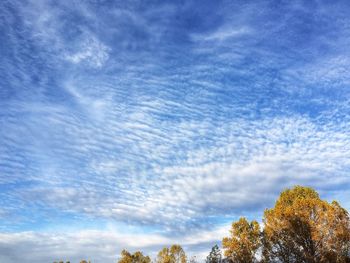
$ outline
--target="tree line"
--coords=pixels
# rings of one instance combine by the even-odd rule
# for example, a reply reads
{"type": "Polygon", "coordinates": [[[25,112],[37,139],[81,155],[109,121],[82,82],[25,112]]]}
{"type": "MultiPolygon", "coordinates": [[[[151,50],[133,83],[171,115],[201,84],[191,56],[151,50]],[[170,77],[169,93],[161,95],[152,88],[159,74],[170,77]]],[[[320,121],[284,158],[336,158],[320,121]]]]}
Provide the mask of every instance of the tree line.
{"type": "MultiPolygon", "coordinates": [[[[229,236],[222,239],[223,255],[218,245],[214,245],[206,259],[206,263],[323,263],[350,263],[350,220],[349,213],[335,201],[330,203],[321,199],[318,193],[313,188],[298,186],[282,191],[273,208],[264,210],[262,225],[255,220],[250,221],[244,217],[232,223],[229,236]]],[[[158,254],[156,259],[152,261],[150,257],[139,251],[133,253],[123,250],[117,263],[192,263],[197,262],[195,258],[188,259],[185,252],[181,246],[176,244],[162,249],[158,254]]],[[[81,263],[87,263],[87,261],[81,261],[81,263]]]]}

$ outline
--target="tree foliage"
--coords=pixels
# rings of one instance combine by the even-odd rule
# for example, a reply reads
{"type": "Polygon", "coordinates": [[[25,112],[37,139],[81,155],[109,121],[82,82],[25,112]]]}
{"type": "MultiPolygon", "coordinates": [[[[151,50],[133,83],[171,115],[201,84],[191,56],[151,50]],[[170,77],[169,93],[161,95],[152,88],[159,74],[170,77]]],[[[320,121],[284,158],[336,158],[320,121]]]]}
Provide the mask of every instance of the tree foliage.
{"type": "Polygon", "coordinates": [[[252,263],[257,261],[256,256],[257,251],[261,245],[260,236],[260,229],[259,225],[257,221],[248,222],[246,218],[240,218],[238,221],[233,223],[230,231],[231,235],[230,237],[225,237],[222,243],[225,250],[224,253],[227,258],[234,262],[241,263],[252,263]]]}
{"type": "Polygon", "coordinates": [[[210,253],[209,254],[206,259],[206,263],[221,263],[222,259],[222,256],[220,248],[219,249],[218,245],[214,245],[216,246],[213,246],[210,253]]]}
{"type": "Polygon", "coordinates": [[[329,203],[320,199],[316,191],[307,187],[296,186],[281,193],[279,199],[277,200],[274,208],[265,210],[263,222],[264,222],[263,241],[264,245],[263,252],[263,258],[265,262],[291,262],[324,263],[328,262],[341,263],[350,262],[350,224],[348,212],[336,202],[329,203]]]}
{"type": "Polygon", "coordinates": [[[157,263],[186,263],[186,255],[183,249],[180,245],[174,244],[176,245],[173,245],[169,248],[166,247],[161,250],[158,254],[157,259],[157,263]]]}
{"type": "Polygon", "coordinates": [[[329,203],[321,199],[316,191],[307,187],[298,186],[283,191],[275,204],[273,208],[265,210],[263,221],[264,225],[262,233],[256,221],[249,222],[244,218],[242,218],[232,224],[231,236],[223,239],[223,245],[227,259],[233,262],[257,262],[257,252],[261,252],[261,262],[308,263],[350,263],[350,220],[348,212],[336,202],[329,203]]]}
{"type": "Polygon", "coordinates": [[[142,252],[138,251],[137,251],[133,254],[132,254],[126,250],[123,250],[121,253],[121,257],[118,261],[118,263],[150,263],[151,261],[150,257],[148,256],[144,256],[142,252]]]}

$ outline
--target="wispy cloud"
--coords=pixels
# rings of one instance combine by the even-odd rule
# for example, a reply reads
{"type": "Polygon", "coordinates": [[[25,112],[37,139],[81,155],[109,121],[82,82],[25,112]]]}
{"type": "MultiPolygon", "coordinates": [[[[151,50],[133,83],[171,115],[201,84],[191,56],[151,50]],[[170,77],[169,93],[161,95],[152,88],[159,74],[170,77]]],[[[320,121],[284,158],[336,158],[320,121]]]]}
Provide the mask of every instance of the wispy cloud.
{"type": "Polygon", "coordinates": [[[98,41],[97,39],[93,38],[89,38],[85,40],[84,40],[82,44],[78,47],[78,51],[72,54],[67,55],[66,58],[69,61],[73,63],[77,63],[86,62],[90,65],[98,68],[102,67],[108,58],[109,57],[108,53],[110,49],[106,46],[98,41]]]}
{"type": "Polygon", "coordinates": [[[251,31],[251,30],[245,27],[244,27],[237,29],[232,28],[228,27],[229,28],[221,28],[216,31],[209,34],[196,35],[192,36],[195,41],[226,41],[236,37],[244,36],[252,32],[251,31]]]}

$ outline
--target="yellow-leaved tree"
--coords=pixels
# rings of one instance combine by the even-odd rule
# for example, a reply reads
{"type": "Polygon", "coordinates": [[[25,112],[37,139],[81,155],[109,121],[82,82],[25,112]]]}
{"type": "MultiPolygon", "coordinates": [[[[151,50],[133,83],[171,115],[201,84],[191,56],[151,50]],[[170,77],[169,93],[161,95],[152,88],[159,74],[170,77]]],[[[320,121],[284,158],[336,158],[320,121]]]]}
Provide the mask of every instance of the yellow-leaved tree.
{"type": "Polygon", "coordinates": [[[257,251],[261,245],[260,236],[260,229],[259,225],[257,221],[248,222],[247,219],[242,217],[238,221],[233,223],[230,232],[231,233],[230,237],[225,237],[222,242],[224,250],[224,254],[230,261],[240,263],[250,263],[257,262],[257,251]]]}
{"type": "Polygon", "coordinates": [[[144,256],[142,252],[138,251],[137,251],[133,254],[132,254],[126,250],[123,250],[121,253],[121,257],[118,261],[118,263],[150,263],[151,261],[150,257],[148,256],[144,256]]]}
{"type": "Polygon", "coordinates": [[[158,254],[157,259],[157,263],[186,263],[186,255],[183,249],[180,245],[175,245],[177,244],[173,245],[169,248],[166,247],[161,250],[158,254]]]}
{"type": "Polygon", "coordinates": [[[263,262],[276,262],[297,263],[301,262],[314,263],[343,263],[350,262],[350,222],[348,212],[344,209],[336,202],[329,203],[321,199],[316,191],[307,187],[297,186],[293,188],[285,190],[280,196],[276,203],[274,208],[265,210],[263,222],[264,223],[263,240],[263,262]]]}

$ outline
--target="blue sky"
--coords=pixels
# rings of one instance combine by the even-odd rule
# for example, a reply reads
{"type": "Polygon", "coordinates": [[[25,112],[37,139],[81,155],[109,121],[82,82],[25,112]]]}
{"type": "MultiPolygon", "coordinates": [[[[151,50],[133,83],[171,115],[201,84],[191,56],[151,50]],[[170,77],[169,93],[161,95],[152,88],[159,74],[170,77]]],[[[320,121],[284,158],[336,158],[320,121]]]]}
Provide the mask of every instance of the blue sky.
{"type": "Polygon", "coordinates": [[[115,1],[93,0],[75,1],[0,1],[0,219],[0,261],[5,263],[20,262],[49,262],[60,259],[76,260],[86,257],[98,262],[114,262],[121,249],[141,250],[153,256],[164,245],[179,243],[191,254],[203,258],[228,232],[229,224],[240,216],[261,219],[264,208],[272,206],[276,197],[284,188],[297,184],[312,186],[327,200],[337,199],[345,208],[350,209],[350,88],[350,1],[115,1]]]}

